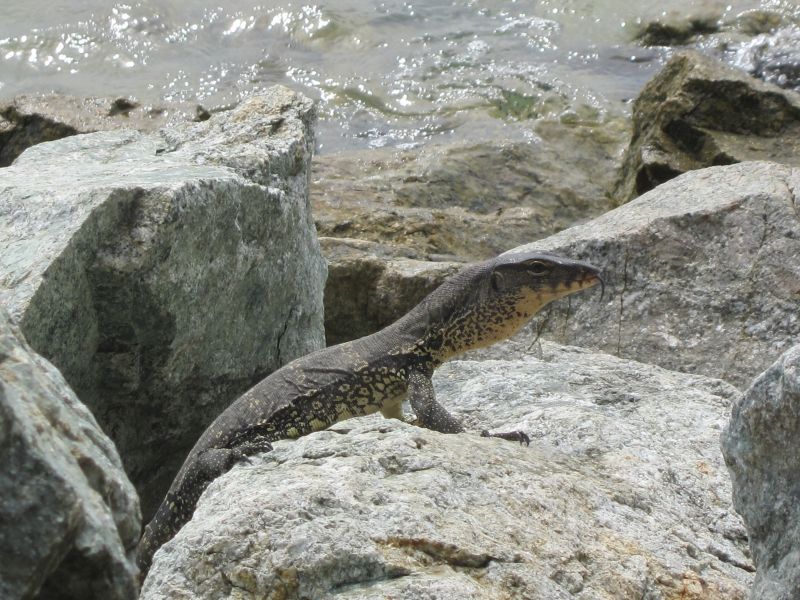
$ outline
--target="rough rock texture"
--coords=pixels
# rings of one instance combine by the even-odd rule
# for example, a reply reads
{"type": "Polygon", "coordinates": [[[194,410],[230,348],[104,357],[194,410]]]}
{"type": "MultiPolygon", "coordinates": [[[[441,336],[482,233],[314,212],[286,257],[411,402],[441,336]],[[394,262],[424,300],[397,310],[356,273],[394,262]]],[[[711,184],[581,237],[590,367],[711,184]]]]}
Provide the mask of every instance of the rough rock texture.
{"type": "Polygon", "coordinates": [[[311,101],[279,87],[211,120],[153,136],[127,131],[100,132],[36,145],[0,174],[0,300],[10,306],[30,344],[57,366],[116,443],[142,499],[143,514],[147,519],[202,429],[236,396],[283,363],[323,345],[322,295],[326,271],[310,216],[307,192],[314,112],[311,101]]]}
{"type": "Polygon", "coordinates": [[[800,453],[800,345],[792,348],[758,378],[741,398],[734,403],[731,419],[722,436],[723,452],[733,479],[734,508],[744,517],[757,570],[752,599],[789,600],[800,597],[800,453]]]}
{"type": "Polygon", "coordinates": [[[633,111],[633,133],[614,193],[615,200],[620,203],[635,197],[680,174],[691,170],[752,160],[768,160],[800,166],[800,95],[750,77],[741,71],[716,60],[693,53],[684,53],[676,56],[647,84],[635,101],[633,111]]]}
{"type": "Polygon", "coordinates": [[[559,123],[543,122],[537,125],[538,138],[530,143],[495,142],[479,144],[431,145],[409,151],[386,149],[325,155],[314,159],[312,197],[316,225],[321,236],[354,238],[403,246],[423,254],[455,255],[466,259],[484,259],[515,246],[539,238],[602,213],[612,206],[607,198],[629,130],[619,123],[568,126],[559,123]]]}
{"type": "Polygon", "coordinates": [[[37,597],[52,599],[133,599],[137,596],[136,569],[132,554],[139,536],[140,520],[138,498],[125,473],[114,445],[102,431],[86,406],[79,401],[57,369],[31,349],[4,310],[0,308],[0,491],[0,597],[8,600],[37,597]]]}
{"type": "Polygon", "coordinates": [[[143,107],[123,98],[80,98],[59,94],[17,96],[8,102],[0,104],[0,168],[9,165],[27,148],[42,142],[51,141],[76,134],[122,128],[128,128],[151,132],[175,119],[178,107],[165,108],[143,107]]]}
{"type": "Polygon", "coordinates": [[[575,227],[525,247],[550,250],[603,267],[608,283],[604,302],[564,302],[545,312],[544,336],[564,343],[598,348],[616,355],[679,370],[722,378],[742,388],[800,337],[800,196],[800,169],[762,162],[711,168],[683,175],[583,226],[575,227]]]}
{"type": "Polygon", "coordinates": [[[584,599],[743,599],[752,578],[744,528],[730,506],[730,484],[717,441],[736,390],[722,381],[680,374],[599,354],[545,343],[542,359],[526,354],[518,347],[513,359],[493,360],[489,357],[513,354],[508,345],[477,360],[448,363],[434,377],[439,398],[472,428],[524,429],[534,438],[530,447],[471,434],[442,435],[376,416],[346,421],[331,430],[276,445],[275,450],[234,469],[208,487],[191,522],[157,553],[141,598],[289,598],[584,599]]]}
{"type": "Polygon", "coordinates": [[[328,277],[325,288],[325,329],[327,345],[337,344],[370,334],[390,324],[405,314],[446,279],[463,267],[462,263],[451,261],[434,261],[424,260],[415,252],[363,240],[322,237],[320,243],[323,253],[328,262],[328,277]]]}

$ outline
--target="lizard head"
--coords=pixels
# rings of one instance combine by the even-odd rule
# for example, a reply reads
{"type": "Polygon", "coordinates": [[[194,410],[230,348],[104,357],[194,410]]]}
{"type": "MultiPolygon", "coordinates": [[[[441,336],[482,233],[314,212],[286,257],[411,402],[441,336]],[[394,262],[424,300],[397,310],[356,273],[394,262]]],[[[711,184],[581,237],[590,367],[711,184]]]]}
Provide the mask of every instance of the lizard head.
{"type": "Polygon", "coordinates": [[[467,350],[486,346],[511,337],[543,307],[554,300],[603,283],[599,269],[586,263],[543,252],[522,252],[506,254],[466,270],[459,279],[462,289],[468,289],[469,293],[461,296],[459,302],[450,304],[454,309],[448,316],[444,325],[440,330],[442,343],[439,359],[443,360],[467,350]]]}
{"type": "Polygon", "coordinates": [[[521,253],[502,255],[490,262],[491,270],[488,276],[491,292],[488,296],[501,300],[512,297],[531,305],[534,313],[551,301],[599,284],[603,285],[600,270],[589,264],[546,253],[536,252],[521,253]]]}

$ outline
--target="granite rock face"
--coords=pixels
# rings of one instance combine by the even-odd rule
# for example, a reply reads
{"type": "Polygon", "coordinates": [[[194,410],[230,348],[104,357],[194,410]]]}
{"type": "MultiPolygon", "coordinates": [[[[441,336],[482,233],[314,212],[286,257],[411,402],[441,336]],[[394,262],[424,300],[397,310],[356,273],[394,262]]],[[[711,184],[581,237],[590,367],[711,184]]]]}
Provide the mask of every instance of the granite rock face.
{"type": "Polygon", "coordinates": [[[137,494],[125,473],[115,447],[98,425],[90,411],[81,403],[57,369],[32,350],[4,310],[0,308],[0,491],[0,597],[9,600],[25,598],[72,599],[103,598],[118,600],[132,600],[137,597],[136,569],[133,554],[140,530],[140,515],[137,494]]]}
{"type": "Polygon", "coordinates": [[[633,133],[613,195],[619,204],[646,192],[684,172],[711,166],[758,160],[767,160],[800,166],[800,95],[754,78],[717,60],[694,53],[683,53],[675,56],[645,87],[636,99],[633,109],[633,133]]]}
{"type": "Polygon", "coordinates": [[[596,348],[624,357],[673,369],[721,378],[743,388],[800,337],[800,199],[800,169],[760,161],[689,172],[586,224],[578,226],[522,248],[552,251],[595,264],[605,270],[607,286],[604,302],[562,302],[544,311],[537,324],[547,338],[567,344],[596,348]]]}
{"type": "Polygon", "coordinates": [[[11,166],[0,171],[0,300],[9,306],[30,344],[58,367],[118,446],[127,470],[141,495],[144,518],[149,517],[200,432],[229,402],[277,367],[324,344],[322,298],[326,269],[317,241],[308,203],[308,170],[312,147],[313,103],[287,89],[278,87],[210,120],[150,135],[127,131],[111,131],[71,137],[30,148],[11,166]]]}
{"type": "Polygon", "coordinates": [[[717,441],[736,390],[722,381],[681,374],[596,353],[547,343],[534,355],[525,352],[523,343],[512,343],[441,367],[433,378],[439,399],[472,429],[526,430],[534,440],[530,447],[469,433],[447,436],[376,416],[345,421],[324,432],[275,444],[275,451],[255,457],[251,465],[239,465],[208,487],[191,522],[157,553],[141,594],[144,599],[229,597],[246,598],[439,598],[656,599],[743,599],[753,578],[744,528],[730,505],[730,484],[717,441]]]}
{"type": "Polygon", "coordinates": [[[744,518],[757,571],[752,594],[753,599],[789,600],[800,597],[800,455],[800,346],[794,346],[756,380],[743,396],[734,403],[731,419],[722,436],[722,447],[733,481],[734,507],[744,518]]]}

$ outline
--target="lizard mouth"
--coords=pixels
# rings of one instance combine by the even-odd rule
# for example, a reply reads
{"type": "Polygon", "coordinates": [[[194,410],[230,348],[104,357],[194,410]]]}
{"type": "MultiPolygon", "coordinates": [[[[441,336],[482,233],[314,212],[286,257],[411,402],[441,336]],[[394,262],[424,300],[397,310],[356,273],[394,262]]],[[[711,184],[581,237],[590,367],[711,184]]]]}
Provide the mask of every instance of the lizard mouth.
{"type": "Polygon", "coordinates": [[[577,280],[576,281],[580,289],[585,289],[599,284],[601,287],[601,293],[600,300],[602,300],[604,296],[605,292],[605,283],[602,277],[599,273],[592,273],[587,276],[577,280]]]}

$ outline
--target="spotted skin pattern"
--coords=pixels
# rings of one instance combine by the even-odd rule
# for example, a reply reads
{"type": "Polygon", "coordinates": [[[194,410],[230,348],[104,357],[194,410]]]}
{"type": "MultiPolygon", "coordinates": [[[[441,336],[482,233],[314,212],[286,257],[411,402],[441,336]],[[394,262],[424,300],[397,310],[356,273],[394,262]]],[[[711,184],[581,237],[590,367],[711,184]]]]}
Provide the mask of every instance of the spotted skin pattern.
{"type": "MultiPolygon", "coordinates": [[[[417,416],[416,424],[445,434],[465,431],[459,422],[435,400],[431,378],[434,370],[446,360],[461,353],[509,338],[528,322],[533,315],[550,301],[602,283],[597,267],[546,253],[507,254],[469,267],[449,279],[397,322],[374,334],[304,356],[275,371],[231,404],[205,431],[190,452],[153,519],[146,527],[136,555],[142,575],[148,571],[155,551],[168,540],[190,519],[200,496],[209,483],[255,453],[270,451],[272,441],[292,439],[326,428],[339,421],[380,411],[386,418],[402,418],[402,402],[408,398],[417,416]]],[[[493,434],[482,434],[529,442],[521,432],[493,434]]]]}

